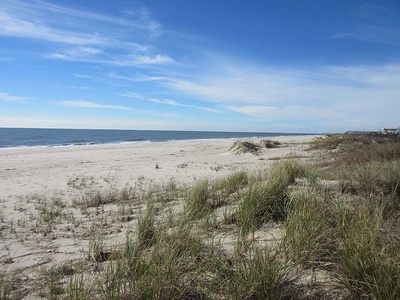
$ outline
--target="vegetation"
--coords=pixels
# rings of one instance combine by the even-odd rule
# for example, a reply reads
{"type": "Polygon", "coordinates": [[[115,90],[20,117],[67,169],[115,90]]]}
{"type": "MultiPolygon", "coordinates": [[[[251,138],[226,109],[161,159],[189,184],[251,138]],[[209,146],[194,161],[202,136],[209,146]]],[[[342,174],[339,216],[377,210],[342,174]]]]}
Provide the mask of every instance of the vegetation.
{"type": "MultiPolygon", "coordinates": [[[[398,224],[400,213],[400,140],[396,137],[383,137],[379,135],[332,135],[314,142],[309,149],[314,153],[309,162],[287,159],[275,162],[271,168],[263,173],[252,174],[244,170],[236,171],[227,177],[213,181],[200,181],[193,187],[177,187],[175,183],[140,191],[129,191],[89,194],[73,204],[91,216],[99,212],[98,208],[113,204],[125,209],[118,209],[119,219],[133,224],[124,241],[117,245],[107,245],[104,236],[99,232],[90,240],[87,258],[52,275],[43,274],[50,278],[40,287],[45,297],[55,299],[233,299],[400,299],[400,228],[398,224]],[[270,240],[265,237],[272,228],[279,228],[282,234],[270,240]],[[136,206],[140,206],[139,215],[136,219],[130,218],[136,206]],[[170,204],[175,201],[184,205],[172,211],[170,204]]],[[[54,227],[69,215],[63,213],[64,205],[54,198],[46,202],[42,198],[39,208],[39,226],[54,227]]],[[[5,275],[0,280],[0,299],[13,299],[13,283],[5,275]]]]}

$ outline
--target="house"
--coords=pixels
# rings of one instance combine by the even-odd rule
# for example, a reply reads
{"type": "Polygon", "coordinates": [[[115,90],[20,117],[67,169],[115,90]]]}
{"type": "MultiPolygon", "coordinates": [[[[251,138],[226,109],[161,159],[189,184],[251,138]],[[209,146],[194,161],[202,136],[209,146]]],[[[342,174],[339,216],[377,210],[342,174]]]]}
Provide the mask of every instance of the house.
{"type": "Polygon", "coordinates": [[[383,133],[381,134],[400,134],[400,129],[398,128],[383,128],[381,132],[383,133]]]}

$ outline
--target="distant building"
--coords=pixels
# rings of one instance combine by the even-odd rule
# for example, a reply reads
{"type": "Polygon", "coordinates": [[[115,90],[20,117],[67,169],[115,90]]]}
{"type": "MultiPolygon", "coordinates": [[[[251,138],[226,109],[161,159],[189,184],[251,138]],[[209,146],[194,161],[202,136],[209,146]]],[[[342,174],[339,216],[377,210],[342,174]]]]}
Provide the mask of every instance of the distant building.
{"type": "Polygon", "coordinates": [[[365,135],[374,135],[382,133],[379,131],[346,131],[345,134],[352,134],[356,135],[360,134],[365,135]]]}
{"type": "Polygon", "coordinates": [[[400,128],[382,128],[382,134],[400,134],[400,128]]]}

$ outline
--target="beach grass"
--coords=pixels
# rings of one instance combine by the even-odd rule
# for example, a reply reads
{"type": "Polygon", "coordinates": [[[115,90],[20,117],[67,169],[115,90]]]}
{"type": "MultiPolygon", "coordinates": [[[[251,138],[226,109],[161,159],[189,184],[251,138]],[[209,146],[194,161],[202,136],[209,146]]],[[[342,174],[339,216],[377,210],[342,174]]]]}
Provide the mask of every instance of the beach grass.
{"type": "Polygon", "coordinates": [[[254,246],[246,254],[242,253],[235,258],[235,263],[236,269],[230,280],[230,292],[228,298],[235,299],[289,299],[295,297],[297,291],[293,285],[296,275],[293,269],[293,265],[280,256],[278,252],[273,253],[268,248],[260,249],[254,246]]]}
{"type": "Polygon", "coordinates": [[[400,297],[399,242],[392,234],[385,234],[382,230],[384,227],[384,218],[382,214],[382,207],[378,204],[374,209],[369,203],[364,206],[358,206],[358,212],[348,216],[338,240],[338,244],[336,252],[337,262],[337,274],[339,282],[348,290],[350,295],[354,298],[397,299],[400,297]]]}
{"type": "MultiPolygon", "coordinates": [[[[173,180],[164,185],[153,185],[149,187],[106,192],[91,192],[72,203],[67,209],[86,210],[82,217],[94,223],[83,258],[65,267],[41,274],[38,294],[53,299],[336,299],[400,299],[400,232],[398,221],[400,214],[400,157],[398,153],[400,142],[398,138],[375,135],[332,135],[318,140],[310,145],[311,159],[286,159],[274,162],[268,170],[256,172],[236,169],[229,175],[215,179],[199,180],[192,186],[178,186],[173,180]],[[125,238],[117,243],[109,244],[108,224],[122,220],[128,224],[125,238]],[[278,227],[281,233],[273,237],[271,230],[278,227]]],[[[68,218],[64,217],[65,203],[54,198],[40,199],[37,209],[40,222],[37,226],[55,230],[60,226],[70,226],[68,218]]],[[[0,299],[12,299],[21,296],[13,283],[18,274],[0,274],[0,299]]],[[[72,226],[83,226],[79,222],[72,226]]]]}
{"type": "Polygon", "coordinates": [[[281,246],[282,251],[301,265],[308,268],[317,266],[321,267],[332,262],[333,250],[333,243],[336,238],[335,228],[337,225],[335,219],[335,203],[339,199],[334,199],[323,192],[307,188],[290,192],[290,208],[285,223],[285,227],[286,233],[283,239],[281,246]]]}

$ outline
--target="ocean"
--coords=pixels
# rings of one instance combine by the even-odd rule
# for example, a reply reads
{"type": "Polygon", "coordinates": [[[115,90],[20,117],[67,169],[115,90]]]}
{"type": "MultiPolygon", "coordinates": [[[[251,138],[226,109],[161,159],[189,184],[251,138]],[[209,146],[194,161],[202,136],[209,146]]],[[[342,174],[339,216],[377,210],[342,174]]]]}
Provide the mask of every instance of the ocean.
{"type": "Polygon", "coordinates": [[[147,130],[108,130],[86,129],[56,129],[16,128],[0,128],[0,148],[48,147],[72,146],[77,145],[86,145],[145,142],[162,142],[184,140],[211,139],[263,137],[270,138],[280,136],[306,135],[308,134],[290,133],[272,133],[250,132],[224,132],[202,131],[169,131],[147,130]]]}

